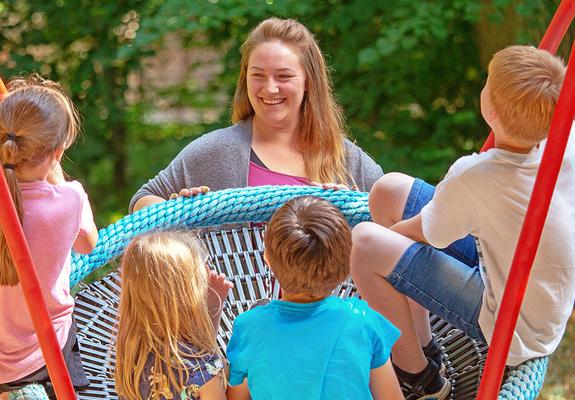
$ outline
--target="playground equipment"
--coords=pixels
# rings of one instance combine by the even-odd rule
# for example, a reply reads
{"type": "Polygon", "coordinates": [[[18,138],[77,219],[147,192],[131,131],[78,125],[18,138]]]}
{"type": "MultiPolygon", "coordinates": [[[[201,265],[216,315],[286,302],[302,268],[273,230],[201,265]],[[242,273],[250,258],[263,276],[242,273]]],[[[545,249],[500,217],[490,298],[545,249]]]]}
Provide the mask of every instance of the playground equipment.
{"type": "MultiPolygon", "coordinates": [[[[438,318],[433,319],[433,330],[445,350],[444,359],[454,388],[453,399],[474,398],[478,378],[482,376],[477,398],[483,399],[507,398],[532,400],[540,390],[547,365],[547,358],[531,360],[516,369],[509,370],[502,386],[506,358],[540,237],[575,113],[575,102],[571,101],[575,94],[574,47],[572,51],[565,80],[551,127],[550,133],[510,272],[514,279],[508,281],[485,365],[485,374],[481,372],[486,350],[438,318]]],[[[76,283],[88,273],[120,254],[130,237],[142,231],[178,227],[192,228],[229,223],[265,222],[274,210],[291,197],[308,194],[325,197],[339,207],[352,225],[369,218],[365,193],[327,191],[309,187],[262,187],[260,188],[232,189],[189,199],[179,199],[144,209],[101,231],[101,238],[95,251],[86,257],[75,256],[71,282],[76,283]]],[[[211,253],[215,268],[227,274],[236,284],[237,291],[226,304],[218,341],[223,348],[228,341],[232,318],[259,298],[277,296],[279,292],[261,258],[261,230],[245,227],[240,230],[214,228],[204,236],[211,253]],[[226,249],[237,249],[226,253],[221,252],[220,240],[226,249]],[[240,231],[245,239],[246,250],[241,246],[240,231]],[[246,238],[253,237],[257,246],[246,238]],[[230,247],[229,234],[235,247],[230,247]]],[[[80,397],[88,399],[114,399],[112,382],[114,326],[119,290],[119,278],[115,272],[79,292],[76,312],[79,323],[79,341],[83,349],[83,359],[92,382],[92,388],[80,397]]],[[[22,231],[2,172],[0,168],[0,222],[19,274],[20,280],[55,391],[60,400],[75,399],[71,383],[41,295],[40,287],[22,231]]],[[[560,5],[539,47],[555,52],[575,14],[575,0],[564,0],[560,5]]],[[[336,294],[342,296],[355,295],[355,290],[351,281],[339,287],[336,294]]],[[[26,388],[10,393],[10,399],[25,399],[28,394],[26,388]]],[[[491,134],[483,149],[492,148],[493,142],[491,134]]],[[[0,96],[7,92],[0,80],[0,96]]],[[[35,384],[29,390],[38,390],[35,384]]]]}
{"type": "MultiPolygon", "coordinates": [[[[133,236],[151,229],[195,228],[207,225],[211,226],[199,229],[200,235],[210,253],[212,267],[228,276],[235,286],[224,306],[223,316],[218,335],[218,343],[223,350],[231,335],[233,319],[260,298],[277,298],[280,289],[263,260],[263,227],[244,223],[268,221],[273,211],[295,196],[310,195],[324,197],[339,208],[352,226],[369,219],[367,193],[326,190],[315,187],[268,186],[225,190],[191,198],[181,198],[143,209],[102,230],[97,248],[90,255],[75,255],[73,262],[72,281],[76,282],[119,255],[133,236]]],[[[115,325],[120,287],[120,278],[118,272],[113,272],[100,280],[83,286],[76,298],[76,316],[84,366],[92,385],[87,391],[79,393],[80,399],[118,399],[113,386],[115,325]]],[[[431,321],[433,331],[443,349],[443,360],[453,387],[452,398],[464,400],[476,398],[487,350],[484,345],[471,339],[441,319],[433,317],[431,321]]],[[[499,399],[534,399],[541,388],[547,365],[547,358],[532,360],[509,372],[499,395],[499,399]]],[[[350,280],[337,287],[333,294],[343,297],[356,296],[356,289],[350,280]]]]}

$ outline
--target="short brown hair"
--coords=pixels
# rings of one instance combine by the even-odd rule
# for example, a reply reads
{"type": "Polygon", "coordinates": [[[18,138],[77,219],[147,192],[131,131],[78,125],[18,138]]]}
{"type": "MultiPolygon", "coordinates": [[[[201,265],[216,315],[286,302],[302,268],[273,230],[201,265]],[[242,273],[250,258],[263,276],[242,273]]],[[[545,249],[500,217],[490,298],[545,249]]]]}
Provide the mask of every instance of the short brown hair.
{"type": "Polygon", "coordinates": [[[328,201],[317,197],[305,196],[292,199],[277,210],[270,220],[264,239],[266,254],[273,272],[279,281],[282,288],[292,293],[314,295],[329,295],[333,289],[349,275],[349,261],[352,241],[350,227],[342,213],[328,201]]]}
{"type": "Polygon", "coordinates": [[[529,145],[534,145],[547,136],[555,108],[562,85],[566,69],[562,60],[546,51],[529,46],[510,46],[496,53],[490,63],[488,69],[489,94],[495,110],[505,130],[511,137],[516,138],[529,145]]]}

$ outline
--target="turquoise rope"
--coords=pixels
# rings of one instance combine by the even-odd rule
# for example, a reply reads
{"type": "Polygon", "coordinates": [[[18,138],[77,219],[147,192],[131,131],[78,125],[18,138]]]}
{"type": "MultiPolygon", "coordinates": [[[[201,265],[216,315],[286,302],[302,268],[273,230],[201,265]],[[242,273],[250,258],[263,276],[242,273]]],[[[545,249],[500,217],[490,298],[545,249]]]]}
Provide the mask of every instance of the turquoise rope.
{"type": "Polygon", "coordinates": [[[119,256],[132,238],[147,231],[183,228],[187,229],[232,223],[261,222],[268,221],[275,210],[292,198],[305,195],[313,195],[325,198],[340,209],[352,226],[370,219],[366,193],[344,190],[325,190],[319,187],[303,186],[265,186],[236,189],[228,189],[188,198],[179,198],[147,207],[123,218],[115,223],[99,231],[99,238],[95,249],[88,255],[73,254],[70,278],[70,285],[73,286],[97,268],[104,265],[119,256]]]}
{"type": "Polygon", "coordinates": [[[18,389],[8,392],[8,400],[47,400],[49,399],[45,390],[43,386],[38,384],[31,384],[18,389]]]}
{"type": "Polygon", "coordinates": [[[497,400],[531,400],[536,399],[543,385],[544,380],[548,365],[548,357],[542,357],[527,361],[511,371],[502,386],[497,400]]]}

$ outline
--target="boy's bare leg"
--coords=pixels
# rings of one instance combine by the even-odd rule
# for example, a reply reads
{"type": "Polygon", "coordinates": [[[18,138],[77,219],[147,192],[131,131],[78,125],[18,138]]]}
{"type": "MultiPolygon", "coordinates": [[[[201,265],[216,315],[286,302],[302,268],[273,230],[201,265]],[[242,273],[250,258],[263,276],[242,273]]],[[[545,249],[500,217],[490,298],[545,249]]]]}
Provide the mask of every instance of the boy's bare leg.
{"type": "Polygon", "coordinates": [[[432,339],[432,335],[430,323],[429,318],[429,311],[408,297],[408,302],[414,323],[414,325],[421,347],[425,347],[430,343],[432,339]]]}
{"type": "Polygon", "coordinates": [[[352,277],[362,297],[368,302],[371,307],[385,316],[396,326],[400,329],[402,334],[392,350],[394,364],[404,371],[411,373],[417,373],[423,370],[428,364],[421,347],[421,341],[417,334],[416,326],[425,324],[429,325],[429,321],[414,321],[425,316],[419,312],[413,315],[407,297],[397,291],[393,287],[385,278],[393,269],[405,251],[414,242],[409,239],[375,223],[365,222],[355,227],[352,234],[353,244],[351,255],[351,271],[352,277]]]}
{"type": "Polygon", "coordinates": [[[373,221],[383,226],[388,227],[402,220],[405,205],[413,184],[415,178],[401,173],[392,172],[386,174],[377,180],[370,191],[369,198],[369,207],[371,216],[373,221]]]}
{"type": "MultiPolygon", "coordinates": [[[[389,227],[403,219],[404,208],[415,179],[413,177],[400,173],[392,172],[386,174],[377,180],[370,191],[369,198],[369,207],[371,216],[373,221],[385,227],[389,227]]],[[[408,299],[410,309],[412,313],[416,331],[422,347],[426,346],[432,339],[431,329],[429,323],[429,314],[427,310],[412,300],[408,299]]]]}

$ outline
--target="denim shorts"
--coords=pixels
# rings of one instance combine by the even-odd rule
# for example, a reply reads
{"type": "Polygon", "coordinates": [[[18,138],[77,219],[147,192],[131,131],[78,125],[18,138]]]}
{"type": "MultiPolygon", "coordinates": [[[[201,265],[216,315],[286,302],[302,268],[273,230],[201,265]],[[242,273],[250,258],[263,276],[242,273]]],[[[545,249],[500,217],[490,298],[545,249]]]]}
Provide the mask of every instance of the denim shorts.
{"type": "MultiPolygon", "coordinates": [[[[430,311],[464,332],[468,336],[474,339],[486,342],[479,326],[478,319],[482,303],[484,284],[480,275],[478,258],[475,240],[472,236],[468,236],[451,244],[448,248],[439,250],[429,245],[419,243],[415,243],[408,247],[393,270],[386,279],[393,285],[395,289],[409,297],[430,311]]],[[[425,204],[429,202],[433,196],[435,188],[420,179],[416,179],[409,194],[404,211],[403,218],[407,219],[419,213],[425,204]]]]}

